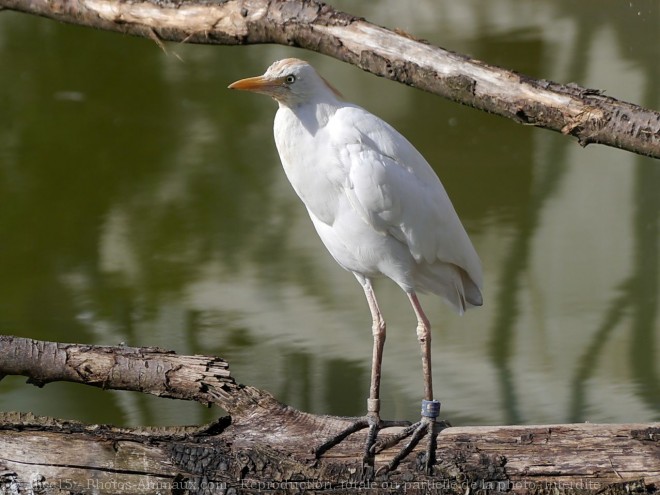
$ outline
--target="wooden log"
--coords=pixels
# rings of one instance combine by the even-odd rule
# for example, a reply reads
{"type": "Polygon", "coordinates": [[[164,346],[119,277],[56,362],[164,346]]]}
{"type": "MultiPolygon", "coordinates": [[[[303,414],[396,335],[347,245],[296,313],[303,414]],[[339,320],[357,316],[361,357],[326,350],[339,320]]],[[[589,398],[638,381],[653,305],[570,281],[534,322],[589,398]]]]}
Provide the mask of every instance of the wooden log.
{"type": "MultiPolygon", "coordinates": [[[[5,413],[0,415],[0,493],[11,493],[9,486],[46,490],[41,493],[106,493],[110,494],[199,493],[259,493],[266,491],[312,491],[353,494],[368,487],[379,493],[443,493],[460,494],[482,492],[542,493],[656,493],[660,483],[660,425],[597,425],[591,424],[527,426],[460,427],[443,429],[438,438],[438,462],[431,476],[421,470],[420,453],[415,453],[394,472],[375,475],[362,469],[360,453],[364,436],[359,434],[315,463],[308,448],[346,421],[335,418],[320,418],[302,414],[298,417],[291,411],[292,416],[277,425],[263,418],[260,423],[234,424],[227,418],[201,428],[146,428],[128,429],[35,417],[29,414],[5,413]]],[[[392,453],[386,452],[377,457],[376,469],[391,458],[392,453]]]]}
{"type": "Polygon", "coordinates": [[[218,2],[199,0],[146,0],[138,1],[116,0],[0,0],[0,7],[38,15],[70,23],[149,38],[163,47],[162,41],[227,45],[273,43],[303,47],[353,64],[367,71],[524,124],[555,131],[575,137],[582,146],[599,143],[660,159],[660,112],[605,96],[602,91],[536,79],[433,46],[406,33],[393,31],[370,23],[363,19],[336,10],[327,4],[311,0],[233,0],[218,2]]]}
{"type": "MultiPolygon", "coordinates": [[[[584,424],[528,426],[451,427],[439,432],[436,456],[437,461],[431,473],[424,472],[424,447],[418,447],[391,473],[379,469],[388,464],[401,446],[378,453],[373,466],[364,466],[361,454],[366,432],[354,434],[317,460],[310,449],[348,425],[351,419],[307,414],[282,404],[267,392],[235,383],[224,360],[210,356],[182,356],[160,349],[63,344],[0,336],[0,375],[19,374],[29,377],[29,382],[42,386],[51,381],[64,379],[111,389],[115,388],[217,404],[230,411],[231,415],[205,426],[150,428],[122,428],[34,416],[28,413],[0,413],[0,493],[106,493],[110,494],[199,493],[297,493],[303,491],[329,493],[453,494],[510,492],[515,493],[656,493],[660,487],[660,423],[613,425],[584,424]]],[[[382,431],[383,437],[395,433],[396,428],[382,431]]]]}

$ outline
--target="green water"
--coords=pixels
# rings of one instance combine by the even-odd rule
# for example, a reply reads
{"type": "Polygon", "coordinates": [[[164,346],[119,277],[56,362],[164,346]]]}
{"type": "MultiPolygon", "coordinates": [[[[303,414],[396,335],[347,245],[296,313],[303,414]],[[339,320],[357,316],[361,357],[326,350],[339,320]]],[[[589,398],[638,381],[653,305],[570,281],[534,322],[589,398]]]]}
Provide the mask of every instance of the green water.
{"type": "MultiPolygon", "coordinates": [[[[281,170],[271,135],[275,104],[263,97],[226,90],[235,79],[262,73],[274,59],[292,56],[309,59],[346,97],[388,120],[419,148],[439,173],[482,259],[485,273],[485,306],[460,318],[436,298],[421,299],[434,327],[434,383],[446,417],[456,424],[475,424],[660,421],[660,269],[660,162],[596,145],[585,149],[557,134],[518,125],[367,74],[358,69],[312,53],[280,46],[217,47],[168,44],[166,53],[150,41],[66,25],[3,10],[0,21],[0,333],[67,342],[161,346],[182,353],[215,354],[227,359],[238,381],[267,389],[282,401],[311,412],[350,415],[365,412],[371,347],[370,317],[360,286],[328,256],[281,170]]],[[[400,2],[345,2],[336,5],[378,23],[405,30],[447,48],[537,77],[605,89],[608,95],[660,109],[660,14],[657,2],[601,1],[596,11],[586,1],[464,1],[420,2],[413,9],[400,2]]],[[[0,409],[125,425],[204,423],[223,413],[200,405],[67,384],[50,384],[41,390],[24,384],[24,379],[9,377],[0,382],[0,409]]],[[[414,316],[403,293],[387,280],[375,285],[388,325],[383,381],[383,416],[416,419],[423,390],[414,316]]]]}

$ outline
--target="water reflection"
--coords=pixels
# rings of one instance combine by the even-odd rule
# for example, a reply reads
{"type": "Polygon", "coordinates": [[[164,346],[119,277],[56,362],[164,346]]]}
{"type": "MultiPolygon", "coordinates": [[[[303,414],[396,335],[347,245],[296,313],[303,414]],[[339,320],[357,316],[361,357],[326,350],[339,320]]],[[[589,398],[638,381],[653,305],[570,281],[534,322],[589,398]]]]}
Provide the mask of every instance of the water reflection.
{"type": "MultiPolygon", "coordinates": [[[[151,42],[67,26],[14,13],[0,13],[0,64],[11,69],[0,72],[0,108],[7,124],[0,130],[0,316],[0,332],[53,340],[168,347],[183,353],[213,353],[229,359],[238,380],[271,390],[278,398],[304,410],[344,415],[362,413],[367,392],[371,341],[369,314],[360,287],[326,253],[281,172],[271,133],[275,104],[224,90],[228,82],[261,72],[273,59],[294,55],[309,59],[350,98],[385,118],[408,136],[438,170],[485,264],[487,306],[460,319],[435,299],[423,300],[434,325],[435,382],[447,414],[454,424],[659,420],[660,416],[658,293],[659,172],[656,161],[605,148],[582,149],[561,136],[520,126],[366,74],[327,58],[282,47],[227,48],[168,45],[168,56],[151,42]]],[[[382,24],[402,28],[444,46],[539,77],[607,89],[610,94],[658,109],[658,6],[652,2],[607,2],[620,15],[601,15],[573,2],[488,2],[420,2],[417,9],[386,1],[343,8],[382,24]]],[[[55,383],[37,391],[9,378],[0,383],[0,407],[86,420],[131,424],[199,423],[221,413],[195,405],[55,383]]],[[[389,326],[383,374],[385,416],[415,418],[421,393],[421,374],[412,313],[400,289],[385,281],[376,286],[389,326]]]]}

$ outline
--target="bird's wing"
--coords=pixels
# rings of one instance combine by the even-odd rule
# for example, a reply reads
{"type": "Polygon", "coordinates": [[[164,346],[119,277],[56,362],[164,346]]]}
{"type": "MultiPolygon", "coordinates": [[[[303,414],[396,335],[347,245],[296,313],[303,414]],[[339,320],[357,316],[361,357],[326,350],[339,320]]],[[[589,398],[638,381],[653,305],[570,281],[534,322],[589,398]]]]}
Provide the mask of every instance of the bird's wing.
{"type": "Polygon", "coordinates": [[[454,264],[464,269],[477,285],[481,285],[481,271],[479,259],[466,233],[440,180],[421,154],[400,134],[388,124],[360,107],[346,106],[337,111],[326,127],[343,168],[348,172],[345,192],[352,206],[364,220],[377,230],[391,235],[407,245],[416,261],[431,263],[441,261],[454,264]]]}

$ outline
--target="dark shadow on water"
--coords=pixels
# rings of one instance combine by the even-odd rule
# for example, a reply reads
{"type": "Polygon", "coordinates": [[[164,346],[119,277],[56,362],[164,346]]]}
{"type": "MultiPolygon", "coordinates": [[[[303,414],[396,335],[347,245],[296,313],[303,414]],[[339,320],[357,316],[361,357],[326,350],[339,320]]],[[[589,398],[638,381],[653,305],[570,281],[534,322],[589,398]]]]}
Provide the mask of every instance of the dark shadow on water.
{"type": "MultiPolygon", "coordinates": [[[[600,355],[613,334],[613,330],[623,321],[629,322],[625,329],[631,335],[628,353],[631,372],[634,378],[636,395],[655,413],[655,419],[660,421],[660,379],[656,354],[659,323],[657,303],[660,291],[658,284],[660,277],[660,168],[657,161],[640,156],[636,158],[634,188],[635,205],[632,230],[635,244],[632,275],[620,284],[620,294],[612,299],[600,325],[594,334],[591,342],[582,354],[571,385],[571,399],[569,407],[569,421],[580,422],[588,418],[586,407],[589,388],[588,381],[595,372],[600,355]]],[[[660,17],[660,6],[657,2],[643,3],[635,8],[644,8],[650,20],[656,21],[648,23],[647,30],[629,30],[615,24],[626,16],[608,15],[606,22],[614,22],[622,49],[631,43],[630,38],[639,37],[651,39],[655,36],[657,42],[643,44],[644,49],[657,51],[660,40],[657,29],[657,22],[660,17]]],[[[649,108],[658,108],[659,101],[660,67],[656,64],[644,64],[642,56],[639,64],[646,71],[646,91],[641,104],[649,108]]],[[[622,3],[618,8],[626,8],[622,3]]]]}

